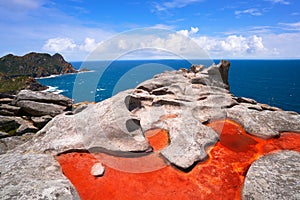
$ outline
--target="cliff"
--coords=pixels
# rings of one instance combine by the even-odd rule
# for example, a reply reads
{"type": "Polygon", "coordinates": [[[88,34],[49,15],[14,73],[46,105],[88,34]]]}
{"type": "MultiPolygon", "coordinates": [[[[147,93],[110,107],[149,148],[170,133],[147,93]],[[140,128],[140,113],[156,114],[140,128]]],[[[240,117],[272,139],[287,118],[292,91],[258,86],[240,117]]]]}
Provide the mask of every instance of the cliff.
{"type": "Polygon", "coordinates": [[[0,59],[0,92],[5,92],[14,93],[22,89],[39,90],[46,89],[42,86],[35,80],[32,78],[43,77],[53,75],[72,73],[77,73],[77,70],[69,63],[65,61],[63,57],[59,54],[50,55],[45,53],[36,53],[32,52],[23,56],[16,56],[9,54],[1,58],[0,59]]]}

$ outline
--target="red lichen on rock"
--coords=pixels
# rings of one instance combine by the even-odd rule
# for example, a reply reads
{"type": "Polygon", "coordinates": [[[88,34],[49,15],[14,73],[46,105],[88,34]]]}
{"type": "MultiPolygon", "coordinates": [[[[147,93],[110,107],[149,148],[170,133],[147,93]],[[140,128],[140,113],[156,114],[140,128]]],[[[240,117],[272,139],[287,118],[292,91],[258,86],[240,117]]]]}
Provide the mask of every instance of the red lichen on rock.
{"type": "Polygon", "coordinates": [[[169,142],[169,136],[168,131],[159,129],[151,129],[153,130],[148,130],[145,134],[146,138],[147,138],[149,143],[155,151],[158,150],[160,150],[167,146],[168,146],[169,142]]]}
{"type": "MultiPolygon", "coordinates": [[[[64,173],[74,185],[82,199],[120,199],[124,200],[129,199],[198,199],[226,199],[230,200],[235,199],[240,199],[240,191],[243,184],[245,175],[252,162],[256,160],[261,156],[273,151],[285,149],[300,151],[300,134],[292,133],[282,133],[279,138],[264,140],[247,134],[243,128],[238,124],[230,120],[213,122],[208,125],[217,131],[221,133],[219,142],[209,149],[209,157],[207,161],[199,163],[189,172],[183,172],[169,165],[166,165],[158,152],[149,155],[136,158],[127,158],[111,156],[101,153],[97,154],[81,153],[73,153],[63,154],[57,157],[64,173]],[[130,173],[124,167],[127,162],[127,168],[131,168],[139,169],[138,163],[143,163],[142,165],[146,166],[156,162],[159,167],[157,170],[140,173],[130,173]],[[105,173],[103,177],[94,177],[90,173],[93,164],[100,161],[105,167],[105,173]],[[117,167],[111,165],[114,163],[120,163],[117,167]]],[[[155,151],[165,147],[168,136],[165,130],[157,130],[157,136],[150,132],[147,133],[149,141],[155,151]]]]}

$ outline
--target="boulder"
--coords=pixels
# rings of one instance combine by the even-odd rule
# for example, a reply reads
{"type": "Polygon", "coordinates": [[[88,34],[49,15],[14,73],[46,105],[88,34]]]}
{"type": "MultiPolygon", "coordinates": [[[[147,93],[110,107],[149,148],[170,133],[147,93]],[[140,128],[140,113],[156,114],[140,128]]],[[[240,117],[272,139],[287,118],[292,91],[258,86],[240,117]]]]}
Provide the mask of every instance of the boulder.
{"type": "Polygon", "coordinates": [[[13,100],[13,98],[0,98],[0,104],[8,104],[12,102],[13,100]]]}
{"type": "Polygon", "coordinates": [[[63,112],[68,107],[50,103],[45,103],[32,101],[26,100],[20,100],[22,101],[17,101],[15,105],[21,108],[21,111],[26,114],[30,116],[42,116],[46,115],[55,116],[63,112]]]}
{"type": "Polygon", "coordinates": [[[63,200],[68,199],[80,199],[76,191],[70,182],[63,174],[58,164],[55,160],[53,156],[46,154],[39,154],[31,152],[23,153],[25,152],[13,151],[15,152],[10,152],[0,155],[0,174],[1,178],[0,185],[0,199],[4,200],[17,199],[59,199],[63,200]]]}
{"type": "Polygon", "coordinates": [[[16,116],[19,115],[20,111],[20,107],[18,107],[6,104],[0,104],[0,115],[12,116],[16,116]]]}
{"type": "Polygon", "coordinates": [[[0,131],[8,133],[9,136],[20,135],[22,135],[29,132],[34,133],[38,131],[38,129],[29,121],[25,120],[20,117],[8,117],[0,116],[0,131]]]}
{"type": "Polygon", "coordinates": [[[217,66],[218,68],[222,79],[225,84],[228,85],[228,89],[229,88],[228,75],[229,70],[230,66],[230,62],[229,62],[225,60],[221,60],[219,64],[217,66]]]}
{"type": "Polygon", "coordinates": [[[31,117],[32,122],[33,120],[33,125],[38,128],[41,129],[50,121],[52,120],[52,117],[49,115],[44,115],[46,116],[36,117],[31,117]]]}
{"type": "Polygon", "coordinates": [[[279,136],[281,132],[289,132],[287,131],[296,132],[300,132],[300,114],[292,114],[286,111],[277,111],[263,110],[263,111],[252,109],[244,104],[240,104],[228,109],[227,110],[227,117],[241,124],[247,132],[254,135],[265,139],[274,137],[279,136]]]}
{"type": "Polygon", "coordinates": [[[42,92],[27,90],[21,90],[16,96],[13,103],[17,105],[19,101],[30,101],[44,103],[62,105],[60,106],[68,107],[68,108],[72,106],[73,102],[72,100],[62,95],[58,94],[50,93],[46,92],[42,92]]]}
{"type": "Polygon", "coordinates": [[[242,191],[242,199],[257,199],[272,200],[276,199],[289,200],[294,199],[292,200],[300,199],[300,153],[295,151],[280,151],[278,152],[264,156],[255,161],[248,170],[242,191]]]}
{"type": "Polygon", "coordinates": [[[14,117],[10,117],[0,116],[0,131],[8,133],[10,135],[14,135],[19,127],[20,127],[20,123],[18,123],[18,122],[14,117]]]}

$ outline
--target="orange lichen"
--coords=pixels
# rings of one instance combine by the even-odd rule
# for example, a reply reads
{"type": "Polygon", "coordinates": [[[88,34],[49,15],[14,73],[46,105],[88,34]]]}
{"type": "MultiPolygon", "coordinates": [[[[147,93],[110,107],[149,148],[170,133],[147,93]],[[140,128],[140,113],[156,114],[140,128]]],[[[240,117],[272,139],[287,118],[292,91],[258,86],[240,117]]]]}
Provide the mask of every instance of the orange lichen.
{"type": "Polygon", "coordinates": [[[168,146],[169,142],[169,136],[168,131],[160,129],[151,129],[153,130],[148,130],[145,134],[146,138],[147,138],[149,143],[153,148],[155,150],[160,150],[167,146],[168,146]]]}
{"type": "MultiPolygon", "coordinates": [[[[220,141],[208,150],[209,156],[208,160],[198,164],[189,172],[183,172],[169,165],[166,165],[161,157],[157,152],[146,156],[135,158],[126,158],[110,156],[102,153],[97,154],[81,153],[73,153],[63,154],[57,157],[64,173],[74,185],[82,199],[146,199],[208,199],[212,200],[217,199],[240,199],[240,191],[242,187],[247,170],[253,161],[257,160],[261,156],[277,150],[287,149],[300,151],[300,134],[292,133],[282,133],[279,138],[264,140],[247,134],[243,128],[238,124],[229,120],[217,121],[207,125],[221,133],[220,137],[220,141]],[[146,172],[144,169],[139,171],[143,173],[130,173],[123,167],[141,169],[137,163],[142,163],[146,166],[156,162],[162,164],[157,170],[146,172]],[[102,162],[106,169],[103,177],[95,177],[90,174],[90,170],[95,162],[102,162]],[[120,163],[116,168],[113,163],[120,163]]],[[[157,150],[161,149],[166,143],[165,131],[160,131],[156,134],[147,133],[150,144],[157,150]]]]}

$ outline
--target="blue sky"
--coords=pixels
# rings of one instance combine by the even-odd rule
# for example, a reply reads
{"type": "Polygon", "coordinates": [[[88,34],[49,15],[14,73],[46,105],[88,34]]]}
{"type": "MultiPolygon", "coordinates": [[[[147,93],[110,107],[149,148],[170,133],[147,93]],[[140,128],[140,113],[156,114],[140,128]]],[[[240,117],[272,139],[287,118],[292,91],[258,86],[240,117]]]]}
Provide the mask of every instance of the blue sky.
{"type": "MultiPolygon", "coordinates": [[[[227,0],[175,0],[157,1],[147,0],[143,1],[131,0],[112,0],[108,1],[90,0],[0,0],[0,35],[1,39],[0,56],[10,53],[21,55],[32,51],[53,53],[58,52],[64,55],[68,61],[83,60],[98,46],[112,39],[117,34],[126,34],[126,31],[148,27],[161,28],[170,30],[177,34],[190,38],[214,58],[300,58],[300,0],[253,0],[249,1],[227,0]]],[[[136,43],[134,48],[140,48],[151,45],[160,48],[166,48],[169,52],[176,51],[174,43],[184,42],[176,37],[162,38],[158,35],[152,35],[150,40],[145,39],[144,32],[142,31],[135,34],[136,43]]],[[[125,39],[121,45],[120,40],[116,48],[128,46],[131,39],[125,39]]]]}

